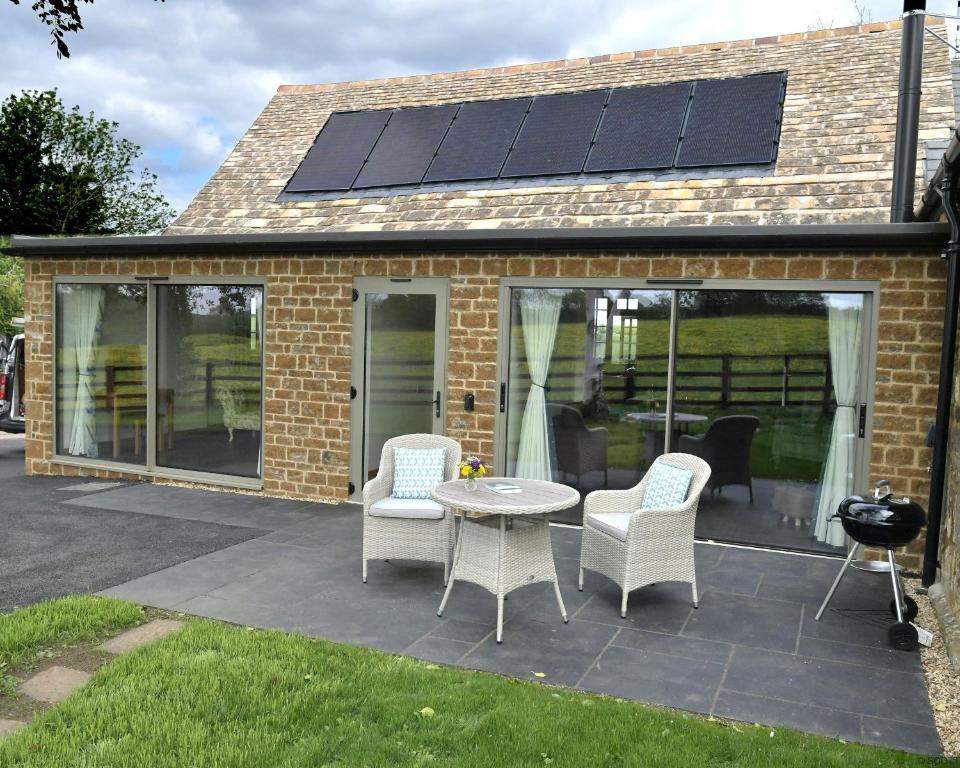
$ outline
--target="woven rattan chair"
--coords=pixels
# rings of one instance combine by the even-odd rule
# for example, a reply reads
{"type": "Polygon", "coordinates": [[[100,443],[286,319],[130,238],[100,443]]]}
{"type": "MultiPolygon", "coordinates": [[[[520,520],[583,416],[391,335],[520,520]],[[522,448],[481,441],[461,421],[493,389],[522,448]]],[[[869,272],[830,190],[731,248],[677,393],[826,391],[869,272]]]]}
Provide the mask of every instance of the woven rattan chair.
{"type": "Polygon", "coordinates": [[[363,582],[367,583],[367,564],[369,559],[388,559],[392,558],[444,563],[444,584],[447,584],[455,532],[454,514],[430,499],[392,499],[394,475],[394,447],[418,449],[446,448],[444,481],[456,478],[462,452],[458,442],[450,438],[432,434],[412,434],[389,439],[384,444],[377,476],[363,486],[363,582]]]}
{"type": "Polygon", "coordinates": [[[661,455],[656,461],[692,470],[693,474],[685,503],[676,508],[640,509],[649,476],[649,471],[637,486],[626,490],[607,490],[595,491],[587,495],[584,504],[584,519],[578,589],[583,590],[584,570],[589,570],[605,575],[622,588],[621,616],[626,617],[628,595],[633,590],[646,585],[667,581],[679,581],[691,584],[694,608],[698,606],[694,553],[694,526],[700,496],[710,475],[710,467],[699,457],[678,453],[661,455]]]}

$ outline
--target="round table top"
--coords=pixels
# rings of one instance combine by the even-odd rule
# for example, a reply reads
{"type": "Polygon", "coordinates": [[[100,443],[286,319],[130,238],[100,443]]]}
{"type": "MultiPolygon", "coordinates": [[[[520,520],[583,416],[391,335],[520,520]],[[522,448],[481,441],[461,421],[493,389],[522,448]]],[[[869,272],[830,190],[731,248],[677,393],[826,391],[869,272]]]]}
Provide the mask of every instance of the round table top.
{"type": "Polygon", "coordinates": [[[475,491],[466,490],[465,480],[448,481],[436,487],[431,495],[436,502],[460,511],[496,515],[537,515],[562,510],[576,505],[580,499],[580,493],[569,486],[546,481],[524,479],[491,477],[479,479],[475,491]],[[490,490],[487,483],[502,482],[520,487],[522,492],[500,493],[490,490]]]}
{"type": "MultiPolygon", "coordinates": [[[[625,415],[625,418],[636,421],[655,423],[664,423],[666,419],[666,413],[633,412],[625,415]]],[[[700,423],[705,421],[709,418],[703,415],[678,412],[673,413],[673,420],[675,424],[692,423],[700,423]]]]}

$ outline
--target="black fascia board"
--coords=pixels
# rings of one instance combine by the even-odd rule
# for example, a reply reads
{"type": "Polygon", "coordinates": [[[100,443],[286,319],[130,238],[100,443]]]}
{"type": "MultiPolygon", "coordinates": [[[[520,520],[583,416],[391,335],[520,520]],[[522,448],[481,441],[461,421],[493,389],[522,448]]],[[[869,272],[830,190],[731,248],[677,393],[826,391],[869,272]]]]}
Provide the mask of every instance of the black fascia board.
{"type": "Polygon", "coordinates": [[[14,236],[5,251],[16,256],[78,258],[92,256],[177,255],[275,253],[501,251],[647,251],[680,250],[690,251],[793,250],[819,251],[852,249],[888,251],[941,249],[949,239],[949,225],[942,223],[876,223],[872,224],[734,225],[706,226],[413,230],[329,232],[198,234],[142,236],[44,237],[14,236]]]}

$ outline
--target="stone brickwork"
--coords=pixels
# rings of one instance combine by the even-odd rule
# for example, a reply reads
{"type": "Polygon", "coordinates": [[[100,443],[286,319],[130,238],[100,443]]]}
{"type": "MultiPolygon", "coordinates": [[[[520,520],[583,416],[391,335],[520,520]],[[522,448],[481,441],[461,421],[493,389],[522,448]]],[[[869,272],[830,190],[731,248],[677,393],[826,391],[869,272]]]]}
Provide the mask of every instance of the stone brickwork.
{"type": "Polygon", "coordinates": [[[938,580],[942,583],[954,617],[960,618],[960,377],[955,376],[954,383],[947,466],[947,481],[944,495],[943,522],[941,529],[940,552],[940,572],[938,580]]]}
{"type": "MultiPolygon", "coordinates": [[[[840,223],[888,220],[900,49],[900,20],[793,35],[444,74],[310,86],[282,86],[215,175],[167,232],[172,234],[229,232],[583,226],[840,223]],[[491,190],[480,189],[325,200],[278,202],[278,197],[331,112],[478,100],[786,70],[788,80],[778,157],[773,175],[761,176],[557,185],[531,184],[491,190]]],[[[955,119],[948,49],[928,38],[924,63],[918,189],[923,179],[924,139],[948,139],[955,119]]],[[[928,22],[945,35],[940,21],[928,22]]]]}
{"type": "MultiPolygon", "coordinates": [[[[496,356],[499,280],[505,276],[645,278],[649,277],[851,279],[880,280],[881,286],[874,431],[871,478],[890,477],[897,490],[923,500],[927,497],[930,451],[924,447],[927,428],[934,421],[945,270],[937,254],[897,254],[829,255],[802,253],[736,254],[696,253],[633,254],[502,254],[485,256],[449,254],[433,256],[396,255],[239,257],[183,256],[162,259],[148,258],[61,260],[28,258],[26,290],[27,379],[27,467],[28,473],[109,476],[113,473],[59,465],[53,459],[51,379],[53,364],[52,289],[54,275],[176,274],[202,276],[258,275],[266,278],[264,492],[313,499],[344,500],[347,493],[350,429],[352,283],[355,276],[436,276],[450,279],[448,434],[462,442],[465,451],[492,458],[497,399],[496,356]],[[468,390],[476,393],[476,411],[464,413],[461,400],[468,390]]],[[[905,565],[918,567],[919,541],[904,558],[905,565]]]]}

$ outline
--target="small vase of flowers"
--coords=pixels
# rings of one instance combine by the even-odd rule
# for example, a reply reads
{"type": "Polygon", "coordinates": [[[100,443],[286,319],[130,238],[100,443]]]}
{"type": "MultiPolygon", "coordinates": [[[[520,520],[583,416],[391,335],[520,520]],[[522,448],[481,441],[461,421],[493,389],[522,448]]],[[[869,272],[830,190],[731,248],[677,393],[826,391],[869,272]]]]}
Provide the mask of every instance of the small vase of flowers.
{"type": "Polygon", "coordinates": [[[485,463],[474,455],[459,463],[459,471],[460,477],[464,479],[467,491],[476,491],[478,478],[485,476],[487,473],[487,469],[485,463]]]}

